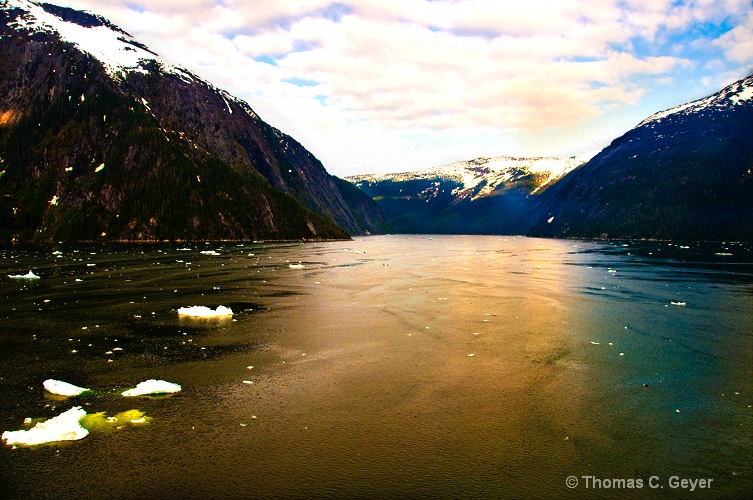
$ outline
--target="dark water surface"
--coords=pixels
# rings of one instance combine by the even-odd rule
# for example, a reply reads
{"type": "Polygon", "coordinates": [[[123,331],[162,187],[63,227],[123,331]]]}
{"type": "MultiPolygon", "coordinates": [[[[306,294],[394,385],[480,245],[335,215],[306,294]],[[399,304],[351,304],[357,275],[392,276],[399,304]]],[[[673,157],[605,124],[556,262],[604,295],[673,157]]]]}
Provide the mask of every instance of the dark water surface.
{"type": "Polygon", "coordinates": [[[90,425],[90,435],[81,441],[26,447],[0,446],[0,497],[5,498],[595,498],[751,498],[753,482],[753,251],[744,245],[652,242],[588,242],[476,236],[380,236],[333,243],[70,246],[0,249],[0,431],[30,428],[23,420],[49,418],[80,404],[90,414],[138,410],[148,417],[145,424],[90,425]],[[179,383],[184,390],[170,397],[122,398],[119,392],[151,377],[179,383]],[[179,321],[178,307],[229,305],[236,313],[232,320],[179,321]],[[69,399],[44,393],[41,383],[51,377],[94,390],[69,399]],[[678,479],[713,479],[709,488],[682,488],[678,479]],[[7,278],[31,270],[42,278],[34,281],[7,278]],[[565,486],[569,475],[580,481],[575,489],[565,486]]]}

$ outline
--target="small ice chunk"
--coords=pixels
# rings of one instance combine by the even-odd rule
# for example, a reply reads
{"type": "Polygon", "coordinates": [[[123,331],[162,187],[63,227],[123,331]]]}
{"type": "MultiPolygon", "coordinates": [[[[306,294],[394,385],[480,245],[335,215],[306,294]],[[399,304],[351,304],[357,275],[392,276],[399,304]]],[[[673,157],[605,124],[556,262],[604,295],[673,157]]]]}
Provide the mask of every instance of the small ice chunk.
{"type": "Polygon", "coordinates": [[[38,423],[32,428],[28,430],[10,431],[5,431],[2,435],[2,439],[5,440],[7,445],[21,444],[22,445],[36,445],[53,442],[79,440],[87,436],[90,432],[82,427],[79,422],[86,415],[86,411],[79,407],[74,407],[69,410],[46,421],[38,423]]]}
{"type": "Polygon", "coordinates": [[[676,302],[672,301],[671,304],[675,306],[685,306],[687,305],[686,302],[676,302]]]}
{"type": "Polygon", "coordinates": [[[289,268],[294,269],[303,269],[306,267],[302,264],[291,264],[290,263],[289,268]]]}
{"type": "Polygon", "coordinates": [[[53,394],[64,396],[77,396],[84,392],[89,391],[89,389],[76,386],[66,382],[52,379],[48,379],[43,382],[44,389],[53,394]]]}
{"type": "Polygon", "coordinates": [[[175,393],[181,391],[182,387],[178,384],[168,382],[161,380],[150,379],[140,383],[134,389],[130,389],[123,392],[122,395],[128,397],[144,395],[175,393]]]}
{"type": "Polygon", "coordinates": [[[221,305],[215,310],[205,306],[200,306],[182,307],[178,309],[178,314],[183,316],[200,317],[208,317],[231,316],[235,313],[230,308],[221,305]]]}
{"type": "Polygon", "coordinates": [[[16,279],[40,279],[40,276],[34,274],[32,270],[28,270],[30,271],[26,274],[22,275],[9,275],[8,274],[9,278],[16,279]]]}

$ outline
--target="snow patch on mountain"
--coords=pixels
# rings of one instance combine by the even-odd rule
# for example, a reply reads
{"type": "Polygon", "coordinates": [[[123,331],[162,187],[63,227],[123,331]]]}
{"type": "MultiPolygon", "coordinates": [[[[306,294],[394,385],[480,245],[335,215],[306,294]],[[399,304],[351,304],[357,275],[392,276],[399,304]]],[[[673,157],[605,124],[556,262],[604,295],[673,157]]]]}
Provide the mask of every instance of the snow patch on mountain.
{"type": "MultiPolygon", "coordinates": [[[[459,161],[426,170],[387,174],[370,174],[348,177],[347,179],[357,185],[361,182],[380,182],[384,181],[401,182],[424,179],[452,180],[462,186],[455,188],[452,193],[460,199],[470,196],[475,199],[487,196],[503,183],[512,181],[519,177],[533,173],[547,175],[532,193],[534,193],[552,181],[561,177],[575,168],[591,159],[595,153],[565,158],[552,157],[516,158],[507,156],[483,157],[468,161],[459,161]]],[[[435,196],[440,185],[436,185],[437,189],[432,191],[435,196]]],[[[432,193],[425,193],[428,197],[432,193]]]]}
{"type": "Polygon", "coordinates": [[[690,114],[699,113],[711,109],[721,110],[733,106],[748,104],[753,98],[753,74],[726,87],[721,91],[707,97],[671,108],[654,114],[650,116],[635,128],[660,122],[663,119],[672,116],[684,114],[686,115],[690,114]]]}
{"type": "Polygon", "coordinates": [[[146,72],[141,66],[141,60],[156,60],[155,56],[123,31],[117,31],[106,25],[88,27],[72,22],[67,21],[45,10],[41,5],[25,0],[7,0],[4,9],[19,8],[27,12],[20,16],[10,25],[20,31],[33,32],[41,32],[60,36],[61,39],[72,43],[80,49],[98,59],[106,68],[109,74],[113,76],[120,71],[135,71],[146,72]]]}

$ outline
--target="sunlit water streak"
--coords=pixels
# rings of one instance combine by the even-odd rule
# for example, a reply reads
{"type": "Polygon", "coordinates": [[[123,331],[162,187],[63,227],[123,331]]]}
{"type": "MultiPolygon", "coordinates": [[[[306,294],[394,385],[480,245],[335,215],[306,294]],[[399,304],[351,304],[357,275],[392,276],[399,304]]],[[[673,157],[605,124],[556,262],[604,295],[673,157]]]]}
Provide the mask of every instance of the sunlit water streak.
{"type": "Polygon", "coordinates": [[[753,257],[749,245],[648,242],[609,243],[471,236],[383,236],[336,243],[61,246],[4,249],[0,255],[0,430],[18,430],[28,416],[37,421],[81,404],[90,413],[146,415],[145,425],[108,426],[102,415],[83,441],[0,450],[1,497],[177,498],[238,497],[293,498],[463,498],[603,496],[605,491],[564,486],[567,476],[647,479],[657,475],[665,489],[608,491],[611,496],[637,498],[683,493],[668,486],[668,477],[714,478],[712,489],[693,491],[693,497],[743,497],[753,490],[753,257]],[[165,397],[122,398],[119,393],[151,377],[182,384],[183,392],[165,397]],[[177,308],[194,305],[231,307],[236,313],[231,320],[178,318],[177,308]],[[94,389],[78,397],[64,398],[43,393],[42,380],[54,378],[94,389]],[[31,270],[42,278],[33,281],[7,278],[31,270]]]}

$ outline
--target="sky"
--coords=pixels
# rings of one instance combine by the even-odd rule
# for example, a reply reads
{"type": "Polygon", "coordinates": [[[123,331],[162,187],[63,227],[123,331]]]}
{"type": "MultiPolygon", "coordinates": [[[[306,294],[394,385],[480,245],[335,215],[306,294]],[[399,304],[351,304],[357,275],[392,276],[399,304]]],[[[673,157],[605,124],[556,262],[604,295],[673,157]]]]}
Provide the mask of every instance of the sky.
{"type": "Polygon", "coordinates": [[[339,176],[419,170],[484,156],[540,157],[581,155],[599,151],[653,113],[709,95],[753,72],[753,0],[340,0],[46,0],[53,3],[103,15],[172,64],[185,68],[247,102],[264,120],[298,140],[318,158],[329,172],[339,176]]]}

